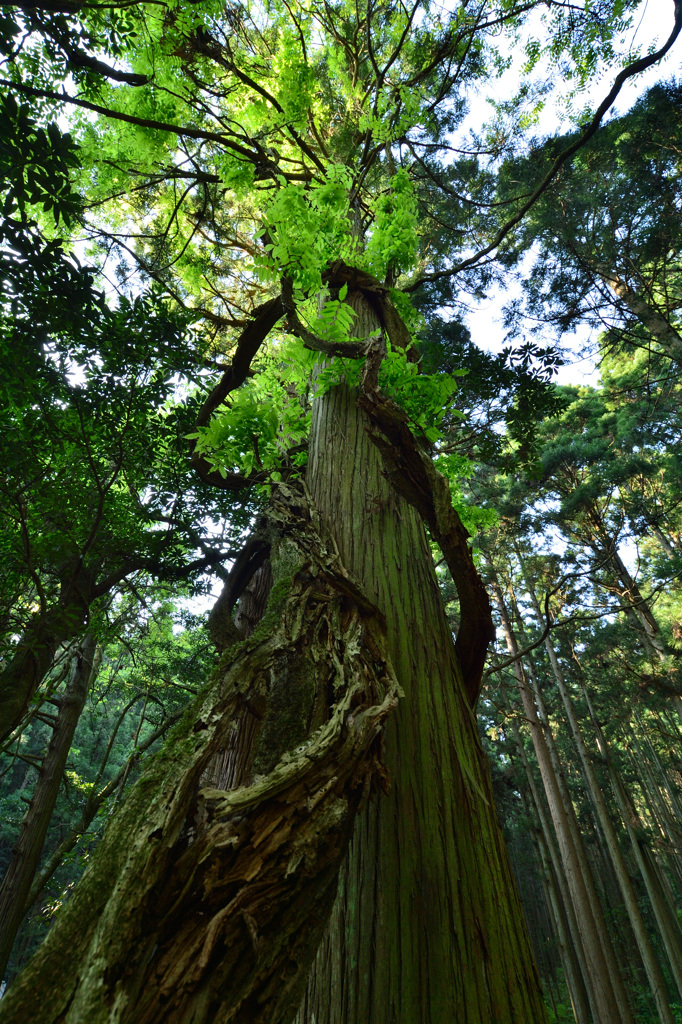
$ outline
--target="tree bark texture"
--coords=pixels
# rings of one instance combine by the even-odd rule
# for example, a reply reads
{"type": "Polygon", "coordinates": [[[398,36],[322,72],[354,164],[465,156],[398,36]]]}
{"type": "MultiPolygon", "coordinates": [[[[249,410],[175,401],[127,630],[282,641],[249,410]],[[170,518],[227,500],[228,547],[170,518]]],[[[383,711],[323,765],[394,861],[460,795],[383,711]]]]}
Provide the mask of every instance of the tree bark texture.
{"type": "Polygon", "coordinates": [[[386,656],[383,619],[317,534],[314,513],[302,492],[280,484],[274,496],[271,514],[276,575],[268,615],[251,637],[226,652],[224,664],[140,778],[109,825],[86,872],[37,954],[0,1003],[2,1024],[189,1024],[278,1024],[290,1021],[301,999],[308,970],[334,897],[338,867],[350,834],[353,817],[375,781],[384,785],[379,736],[384,717],[396,706],[398,689],[386,656]],[[262,719],[254,766],[258,772],[248,784],[230,791],[199,788],[204,771],[246,704],[262,719]]]}
{"type": "MultiPolygon", "coordinates": [[[[521,910],[496,817],[487,763],[479,741],[476,722],[457,662],[423,527],[412,507],[384,480],[381,455],[367,435],[372,425],[358,405],[355,391],[341,384],[315,401],[307,478],[314,500],[338,545],[344,561],[386,616],[390,658],[406,697],[385,729],[385,756],[391,782],[390,795],[370,802],[358,817],[347,858],[340,874],[338,897],[297,1020],[299,1024],[439,1024],[450,1020],[472,1024],[534,1024],[547,1020],[521,910]]],[[[376,327],[369,310],[356,300],[356,332],[361,335],[376,327]]]]}
{"type": "MultiPolygon", "coordinates": [[[[226,652],[229,663],[197,701],[169,744],[155,758],[108,828],[90,867],[40,952],[0,1004],[0,1021],[24,1024],[28,1011],[35,1024],[224,1024],[289,1024],[303,996],[303,986],[336,892],[337,875],[358,808],[365,806],[341,880],[341,890],[306,1001],[305,1020],[370,1024],[439,1024],[450,1019],[478,1024],[546,1024],[541,989],[496,817],[486,760],[443,610],[424,530],[413,508],[387,487],[380,452],[367,433],[355,393],[340,385],[316,401],[308,476],[331,547],[319,539],[313,509],[286,486],[275,487],[272,542],[275,577],[269,613],[251,637],[226,652]],[[233,790],[201,788],[206,767],[225,744],[245,706],[260,720],[244,784],[233,790]],[[389,799],[363,800],[373,784],[386,785],[378,733],[399,692],[390,664],[396,662],[410,706],[385,740],[393,785],[389,799]],[[293,562],[286,597],[281,590],[282,563],[293,562]]],[[[376,309],[360,290],[355,288],[359,312],[374,328],[376,309]]],[[[380,326],[391,334],[396,324],[380,317],[380,326]]],[[[467,665],[474,680],[476,657],[467,665]]]]}

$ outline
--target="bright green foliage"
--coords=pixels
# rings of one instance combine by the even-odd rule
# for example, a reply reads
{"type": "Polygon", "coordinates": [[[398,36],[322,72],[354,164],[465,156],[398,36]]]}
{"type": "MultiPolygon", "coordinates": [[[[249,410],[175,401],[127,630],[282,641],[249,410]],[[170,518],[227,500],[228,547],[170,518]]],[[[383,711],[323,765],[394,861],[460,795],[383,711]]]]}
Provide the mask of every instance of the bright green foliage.
{"type": "MultiPolygon", "coordinates": [[[[529,70],[543,62],[560,88],[607,78],[617,62],[614,43],[638,8],[638,2],[558,4],[403,5],[276,1],[238,6],[209,2],[80,7],[77,14],[28,6],[0,19],[1,53],[18,52],[3,72],[22,101],[6,100],[0,111],[5,239],[0,352],[13,371],[1,382],[6,467],[0,494],[3,632],[9,647],[38,605],[57,600],[72,568],[84,565],[91,577],[94,614],[113,594],[113,611],[142,597],[154,613],[133,661],[109,642],[95,704],[78,735],[67,776],[75,805],[124,764],[151,727],[181,703],[177,685],[207,671],[200,637],[174,633],[150,580],[188,578],[193,589],[210,557],[226,557],[226,534],[214,546],[206,523],[228,518],[232,537],[248,527],[254,509],[252,496],[219,500],[190,473],[187,438],[225,480],[229,471],[262,470],[265,477],[304,472],[311,397],[340,381],[358,384],[365,360],[340,359],[326,367],[280,324],[255,357],[250,376],[200,431],[193,427],[196,407],[213,387],[254,309],[289,279],[299,318],[313,335],[337,346],[354,340],[355,318],[344,291],[325,288],[325,274],[338,260],[373,277],[372,288],[386,288],[423,357],[419,365],[388,345],[378,386],[405,410],[417,441],[453,481],[453,500],[470,532],[529,520],[539,511],[512,493],[483,495],[484,458],[509,467],[543,462],[545,478],[530,482],[572,541],[572,567],[588,564],[589,512],[596,507],[606,529],[642,535],[642,524],[665,525],[679,540],[679,452],[663,452],[666,431],[679,429],[678,393],[673,385],[641,396],[642,365],[614,368],[606,393],[557,394],[549,382],[558,358],[549,348],[531,343],[488,357],[461,326],[459,302],[484,296],[496,272],[491,262],[455,270],[457,260],[482,249],[542,176],[563,139],[499,170],[500,157],[529,150],[539,113],[552,94],[522,81],[517,95],[497,103],[490,124],[464,128],[471,91],[494,95],[510,51],[525,45],[529,70]],[[89,271],[67,255],[73,238],[55,239],[57,229],[87,237],[89,271]],[[119,296],[108,305],[92,282],[99,271],[119,296]],[[536,431],[540,421],[563,408],[562,416],[536,431]],[[77,102],[68,106],[58,97],[63,86],[77,102]]],[[[617,249],[622,224],[606,244],[603,210],[625,209],[635,253],[655,299],[676,323],[676,161],[642,147],[645,131],[611,126],[543,198],[504,255],[509,265],[540,239],[550,256],[532,278],[540,301],[581,298],[594,277],[595,237],[600,261],[617,249]],[[627,188],[643,166],[650,199],[658,173],[672,230],[629,204],[627,188]],[[567,190],[573,201],[556,243],[552,211],[567,190]],[[565,270],[571,232],[580,246],[570,273],[565,270]]],[[[575,637],[595,652],[588,670],[596,677],[614,636],[620,646],[614,680],[627,662],[644,677],[649,664],[634,635],[622,636],[615,599],[608,599],[613,619],[575,637]]],[[[649,537],[641,544],[650,580],[670,581],[676,574],[649,537]]],[[[678,600],[661,598],[666,643],[674,647],[678,600]]],[[[38,719],[22,740],[32,750],[46,738],[38,719]]],[[[57,902],[76,874],[75,862],[58,879],[57,902]]],[[[585,596],[578,585],[560,597],[566,607],[585,596]]],[[[638,684],[631,673],[626,694],[634,698],[638,684]]],[[[572,304],[562,323],[583,312],[572,304]]],[[[638,344],[652,340],[638,325],[638,344]]],[[[609,583],[602,567],[594,585],[609,583]]]]}
{"type": "Polygon", "coordinates": [[[286,183],[285,177],[280,178],[280,188],[272,202],[266,206],[263,218],[266,229],[274,240],[264,245],[267,254],[257,266],[261,280],[276,282],[285,274],[291,278],[301,294],[319,290],[322,286],[322,269],[335,258],[352,259],[352,230],[349,217],[348,193],[351,182],[350,172],[344,166],[332,165],[327,170],[324,180],[307,188],[286,183]]]}
{"type": "Polygon", "coordinates": [[[419,246],[419,240],[416,226],[417,214],[414,185],[405,169],[401,168],[391,177],[388,192],[377,199],[375,213],[375,227],[359,263],[379,278],[383,278],[390,267],[396,274],[405,273],[415,268],[419,246]]]}
{"type": "MultiPolygon", "coordinates": [[[[306,452],[302,450],[290,455],[290,448],[305,447],[310,420],[310,402],[313,394],[320,395],[343,380],[351,386],[359,386],[364,364],[364,359],[338,359],[332,364],[316,369],[316,358],[294,338],[273,343],[267,356],[260,361],[258,375],[246,383],[232,396],[229,408],[215,413],[208,426],[186,436],[196,442],[196,448],[224,476],[235,469],[247,474],[255,467],[272,473],[285,468],[305,466],[306,452]]],[[[404,408],[417,435],[433,444],[443,439],[445,421],[461,415],[453,407],[457,387],[456,378],[467,372],[462,370],[447,374],[419,374],[417,364],[408,360],[405,350],[391,350],[390,343],[379,373],[379,384],[383,392],[404,408]]],[[[339,299],[327,301],[314,325],[326,340],[350,340],[347,332],[352,322],[353,311],[339,299]]],[[[470,472],[470,461],[462,456],[442,455],[435,460],[439,468],[456,478],[470,472]]]]}
{"type": "Polygon", "coordinates": [[[272,474],[287,466],[299,467],[305,463],[305,451],[290,455],[289,450],[302,444],[306,439],[310,421],[310,408],[305,396],[310,381],[313,359],[298,340],[287,338],[271,346],[271,350],[261,361],[258,375],[243,385],[232,397],[229,409],[216,412],[207,427],[186,436],[196,440],[195,450],[208,457],[213,466],[224,476],[236,468],[246,474],[256,467],[272,474]]]}

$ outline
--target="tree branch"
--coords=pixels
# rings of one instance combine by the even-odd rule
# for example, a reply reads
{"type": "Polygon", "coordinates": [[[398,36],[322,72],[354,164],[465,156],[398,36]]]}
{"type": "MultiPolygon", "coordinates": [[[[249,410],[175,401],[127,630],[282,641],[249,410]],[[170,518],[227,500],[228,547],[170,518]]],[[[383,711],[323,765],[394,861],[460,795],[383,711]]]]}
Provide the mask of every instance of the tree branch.
{"type": "Polygon", "coordinates": [[[423,284],[453,276],[474,265],[497,248],[507,235],[522,219],[529,210],[546,190],[559,171],[570,159],[597,131],[604,116],[615,101],[624,83],[630,78],[642,72],[662,59],[672,46],[682,30],[682,0],[674,0],[675,20],[672,32],[665,44],[656,52],[633,62],[619,72],[610,91],[598,108],[590,123],[573,143],[557,157],[546,175],[535,190],[521,206],[515,215],[501,227],[491,242],[472,256],[462,261],[449,269],[424,275],[403,289],[406,293],[414,291],[423,284]]]}

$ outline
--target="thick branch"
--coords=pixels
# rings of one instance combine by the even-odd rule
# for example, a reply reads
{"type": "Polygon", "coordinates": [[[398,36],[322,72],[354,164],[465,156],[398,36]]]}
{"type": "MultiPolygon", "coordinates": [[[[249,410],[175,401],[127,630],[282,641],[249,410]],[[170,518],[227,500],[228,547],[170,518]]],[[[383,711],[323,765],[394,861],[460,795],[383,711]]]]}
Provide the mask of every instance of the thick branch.
{"type": "Polygon", "coordinates": [[[241,638],[232,619],[232,610],[255,573],[264,563],[270,552],[270,543],[262,536],[254,534],[246,543],[235,560],[220,595],[209,614],[207,624],[212,641],[218,650],[222,650],[241,638]]]}
{"type": "Polygon", "coordinates": [[[68,103],[101,114],[106,117],[143,127],[171,133],[183,138],[189,138],[205,141],[213,141],[233,151],[254,165],[258,165],[261,159],[259,154],[240,145],[224,134],[172,124],[128,114],[72,96],[63,91],[61,93],[37,88],[10,80],[0,79],[0,84],[25,95],[68,103]]]}

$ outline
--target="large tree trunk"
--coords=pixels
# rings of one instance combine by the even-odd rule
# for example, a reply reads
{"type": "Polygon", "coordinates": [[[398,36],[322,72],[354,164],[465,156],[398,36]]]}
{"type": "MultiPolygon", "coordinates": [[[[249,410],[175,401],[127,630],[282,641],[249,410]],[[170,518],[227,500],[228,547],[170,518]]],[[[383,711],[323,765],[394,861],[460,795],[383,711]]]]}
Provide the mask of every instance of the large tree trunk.
{"type": "Polygon", "coordinates": [[[155,756],[110,823],[87,870],[40,950],[0,1003],[2,1024],[187,1024],[286,1024],[297,1011],[310,964],[335,893],[337,873],[357,810],[376,779],[384,784],[378,737],[383,720],[397,702],[397,687],[386,658],[382,619],[316,532],[314,512],[301,492],[278,486],[271,509],[275,578],[268,615],[252,637],[230,649],[214,679],[194,703],[162,751],[155,756]],[[206,766],[222,747],[244,705],[253,708],[262,720],[251,782],[231,791],[200,788],[206,766]]]}
{"type": "MultiPolygon", "coordinates": [[[[546,1019],[523,917],[496,818],[487,765],[445,617],[424,529],[412,507],[393,492],[384,478],[381,457],[368,438],[369,425],[351,389],[340,385],[318,399],[314,410],[307,480],[316,504],[337,542],[343,560],[386,616],[390,658],[406,697],[385,730],[385,755],[391,781],[389,796],[370,803],[360,814],[339,883],[339,893],[297,1021],[301,1024],[439,1024],[455,1020],[476,1024],[535,1024],[546,1019]]],[[[377,325],[368,306],[351,294],[358,316],[353,329],[362,336],[377,325]]]]}
{"type": "MultiPolygon", "coordinates": [[[[480,745],[470,699],[481,660],[466,643],[469,695],[462,681],[422,526],[410,506],[390,492],[354,394],[340,385],[318,400],[312,429],[309,481],[342,559],[316,535],[316,512],[300,497],[281,509],[289,488],[275,487],[272,549],[275,578],[268,615],[251,637],[227,652],[228,663],[144,774],[107,830],[93,862],[35,959],[0,1004],[2,1024],[104,1024],[288,1024],[293,1018],[335,894],[338,871],[358,808],[365,806],[341,880],[341,895],[325,938],[304,1013],[305,1020],[377,1024],[441,1024],[452,1019],[484,1024],[546,1024],[546,1015],[521,911],[496,818],[487,765],[480,745]],[[246,708],[261,719],[244,784],[230,791],[200,788],[206,770],[246,708]],[[392,795],[364,802],[373,780],[385,780],[376,737],[398,694],[389,663],[395,660],[407,698],[399,723],[385,737],[392,795]],[[345,559],[361,582],[359,588],[342,568],[345,559]],[[387,620],[390,656],[385,651],[382,623],[387,620]],[[282,573],[290,579],[283,596],[282,573]]],[[[462,537],[443,527],[452,554],[462,537]]],[[[374,328],[367,300],[359,293],[359,309],[374,328]]],[[[476,594],[476,583],[465,574],[463,585],[476,594]]],[[[479,635],[474,614],[470,636],[479,635]]]]}
{"type": "Polygon", "coordinates": [[[21,823],[18,837],[0,888],[0,978],[3,977],[17,933],[27,908],[30,889],[39,864],[47,832],[57,798],[64,770],[76,727],[85,703],[91,679],[96,643],[94,634],[87,633],[81,646],[73,659],[70,676],[63,695],[59,699],[59,709],[49,746],[41,765],[29,807],[21,823]]]}

